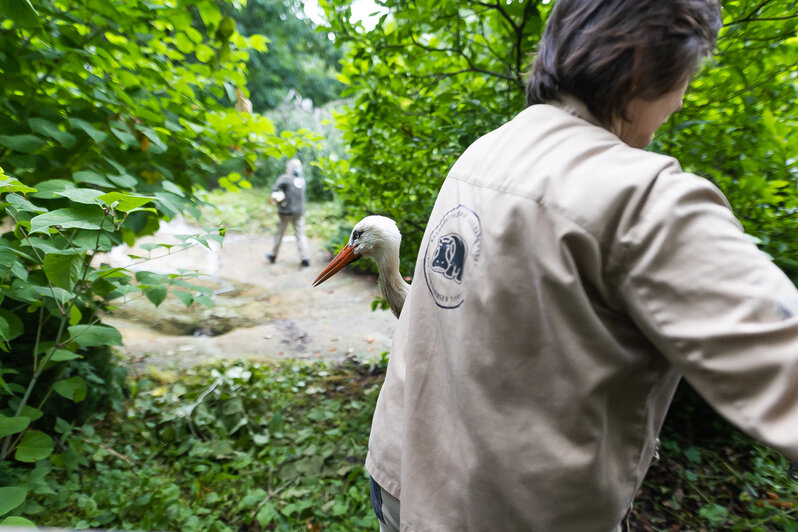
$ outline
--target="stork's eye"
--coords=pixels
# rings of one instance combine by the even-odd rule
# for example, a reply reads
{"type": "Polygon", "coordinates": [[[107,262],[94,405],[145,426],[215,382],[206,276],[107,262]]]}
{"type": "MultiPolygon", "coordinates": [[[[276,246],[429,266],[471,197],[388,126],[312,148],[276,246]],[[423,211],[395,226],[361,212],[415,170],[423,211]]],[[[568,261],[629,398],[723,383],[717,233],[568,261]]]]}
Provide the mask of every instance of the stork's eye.
{"type": "Polygon", "coordinates": [[[362,231],[353,231],[352,235],[352,239],[353,241],[357,241],[361,236],[362,235],[362,231]]]}

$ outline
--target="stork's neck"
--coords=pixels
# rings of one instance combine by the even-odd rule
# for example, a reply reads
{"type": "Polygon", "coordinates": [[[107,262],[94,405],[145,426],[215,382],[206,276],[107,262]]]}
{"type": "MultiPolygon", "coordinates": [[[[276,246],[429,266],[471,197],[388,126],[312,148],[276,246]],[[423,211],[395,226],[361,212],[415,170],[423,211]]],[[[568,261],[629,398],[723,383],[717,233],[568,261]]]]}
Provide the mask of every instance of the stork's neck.
{"type": "Polygon", "coordinates": [[[404,302],[409,291],[409,284],[404,281],[399,270],[399,258],[398,253],[388,256],[384,256],[378,259],[379,283],[382,294],[397,319],[401,313],[404,302]]]}

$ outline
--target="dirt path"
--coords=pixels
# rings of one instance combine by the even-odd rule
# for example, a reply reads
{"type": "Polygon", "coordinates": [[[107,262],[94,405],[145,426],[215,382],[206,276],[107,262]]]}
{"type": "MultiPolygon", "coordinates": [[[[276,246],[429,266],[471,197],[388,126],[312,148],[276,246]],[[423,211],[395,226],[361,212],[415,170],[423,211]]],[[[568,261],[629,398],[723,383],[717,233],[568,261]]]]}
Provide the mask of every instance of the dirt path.
{"type": "MultiPolygon", "coordinates": [[[[397,319],[387,310],[371,311],[371,302],[379,293],[375,277],[340,273],[317,288],[312,288],[312,282],[329,258],[318,242],[311,240],[311,267],[301,268],[294,238],[284,239],[277,262],[272,265],[265,260],[265,254],[271,247],[271,236],[227,235],[223,247],[214,246],[212,250],[199,246],[148,262],[136,268],[163,273],[175,273],[181,268],[205,273],[203,282],[215,290],[214,305],[209,309],[195,303],[188,309],[172,296],[156,309],[148,302],[140,300],[124,305],[105,321],[122,332],[124,345],[120,352],[135,366],[184,367],[220,359],[272,360],[286,358],[341,360],[348,355],[371,360],[388,350],[397,319]]],[[[142,239],[137,245],[151,242],[176,243],[175,235],[200,233],[197,229],[177,220],[163,225],[155,236],[142,239]]],[[[147,255],[139,248],[131,250],[122,245],[105,258],[115,266],[129,266],[128,253],[147,255]]]]}

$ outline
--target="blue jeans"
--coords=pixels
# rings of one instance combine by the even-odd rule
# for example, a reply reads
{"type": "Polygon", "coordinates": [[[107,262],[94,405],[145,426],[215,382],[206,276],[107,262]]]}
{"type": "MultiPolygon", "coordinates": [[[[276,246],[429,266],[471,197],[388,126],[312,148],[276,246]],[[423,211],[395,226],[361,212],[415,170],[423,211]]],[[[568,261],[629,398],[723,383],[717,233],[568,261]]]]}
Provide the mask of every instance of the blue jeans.
{"type": "Polygon", "coordinates": [[[380,523],[380,532],[399,532],[400,514],[400,501],[386,491],[370,476],[370,489],[372,505],[375,513],[380,523]]]}

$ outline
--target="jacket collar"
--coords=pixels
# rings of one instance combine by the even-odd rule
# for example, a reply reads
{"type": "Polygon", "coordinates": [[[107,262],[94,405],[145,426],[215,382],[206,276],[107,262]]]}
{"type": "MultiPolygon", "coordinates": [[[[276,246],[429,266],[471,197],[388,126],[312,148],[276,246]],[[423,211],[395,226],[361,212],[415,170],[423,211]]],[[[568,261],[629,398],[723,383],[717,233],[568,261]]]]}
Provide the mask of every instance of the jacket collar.
{"type": "Polygon", "coordinates": [[[558,95],[557,99],[549,102],[548,103],[572,115],[587,121],[594,125],[607,129],[589,110],[586,104],[579,99],[572,95],[567,93],[562,93],[558,95]]]}

